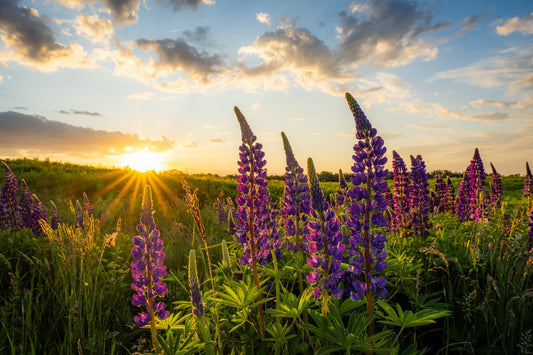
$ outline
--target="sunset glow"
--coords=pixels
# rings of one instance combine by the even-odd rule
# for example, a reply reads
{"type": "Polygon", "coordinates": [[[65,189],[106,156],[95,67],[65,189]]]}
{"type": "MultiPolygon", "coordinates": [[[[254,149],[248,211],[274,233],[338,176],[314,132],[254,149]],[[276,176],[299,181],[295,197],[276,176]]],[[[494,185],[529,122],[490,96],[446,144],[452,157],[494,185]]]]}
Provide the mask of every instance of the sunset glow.
{"type": "Polygon", "coordinates": [[[128,167],[139,172],[155,171],[158,172],[164,169],[165,165],[163,155],[162,153],[155,153],[147,151],[139,151],[127,154],[126,154],[121,157],[121,162],[123,167],[128,167]]]}

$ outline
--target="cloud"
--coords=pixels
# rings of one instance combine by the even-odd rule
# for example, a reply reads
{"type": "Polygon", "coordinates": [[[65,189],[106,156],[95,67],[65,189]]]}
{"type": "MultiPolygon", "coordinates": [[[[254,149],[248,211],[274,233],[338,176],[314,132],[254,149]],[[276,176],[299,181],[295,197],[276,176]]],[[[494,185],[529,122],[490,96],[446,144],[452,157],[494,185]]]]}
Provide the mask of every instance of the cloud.
{"type": "Polygon", "coordinates": [[[499,35],[507,36],[508,35],[515,32],[519,32],[524,35],[528,35],[533,34],[533,11],[529,16],[523,17],[525,18],[514,17],[505,21],[504,25],[500,26],[497,26],[496,30],[499,35]]]}
{"type": "Polygon", "coordinates": [[[138,48],[146,51],[153,50],[158,56],[157,61],[153,62],[153,67],[156,76],[168,72],[175,73],[178,71],[184,71],[191,80],[205,84],[209,82],[212,75],[220,73],[224,67],[223,57],[218,54],[210,54],[205,51],[198,50],[197,48],[190,45],[182,38],[178,38],[174,40],[172,39],[157,40],[147,39],[140,39],[135,42],[138,48]]]}
{"type": "Polygon", "coordinates": [[[191,149],[196,148],[198,147],[196,142],[195,141],[187,144],[181,144],[180,146],[185,148],[189,148],[191,149]]]}
{"type": "Polygon", "coordinates": [[[193,43],[204,45],[205,44],[209,44],[210,38],[210,28],[205,26],[197,26],[194,31],[185,30],[183,33],[186,41],[193,43]]]}
{"type": "Polygon", "coordinates": [[[108,19],[101,19],[96,15],[89,15],[85,14],[80,16],[76,17],[76,21],[74,26],[77,34],[87,38],[92,42],[95,43],[103,41],[108,38],[113,34],[113,27],[111,21],[108,19]]]}
{"type": "Polygon", "coordinates": [[[477,108],[482,106],[483,105],[492,105],[497,107],[501,109],[512,107],[517,104],[515,103],[517,102],[510,102],[494,100],[483,99],[480,99],[470,102],[470,105],[477,108]]]}
{"type": "Polygon", "coordinates": [[[79,11],[83,9],[86,4],[91,4],[97,2],[99,2],[103,4],[107,11],[111,13],[114,22],[120,25],[126,25],[138,22],[138,17],[137,13],[140,5],[139,0],[55,0],[65,6],[79,11]]]}
{"type": "Polygon", "coordinates": [[[261,108],[262,104],[260,103],[254,103],[251,107],[252,110],[256,110],[260,108],[261,108]]]}
{"type": "Polygon", "coordinates": [[[112,132],[76,126],[56,121],[52,121],[42,117],[12,112],[1,112],[0,117],[0,150],[13,155],[19,155],[29,151],[34,155],[46,156],[58,152],[67,155],[93,158],[107,156],[119,155],[129,150],[141,150],[145,149],[155,152],[165,152],[174,148],[175,142],[164,137],[159,140],[142,139],[135,135],[116,131],[112,132]]]}
{"type": "Polygon", "coordinates": [[[2,0],[0,4],[0,38],[4,43],[5,47],[0,56],[0,61],[14,61],[41,71],[53,71],[60,67],[68,68],[87,67],[94,67],[94,63],[87,59],[85,50],[77,43],[73,42],[68,46],[57,42],[51,29],[40,16],[37,10],[24,6],[18,7],[19,0],[2,0]]]}
{"type": "Polygon", "coordinates": [[[472,115],[468,117],[469,120],[478,121],[489,122],[493,122],[511,119],[514,117],[504,112],[485,112],[478,114],[472,115]]]}
{"type": "Polygon", "coordinates": [[[180,11],[186,8],[190,9],[195,10],[202,4],[207,5],[213,5],[215,2],[212,0],[156,0],[156,3],[163,6],[167,6],[172,8],[174,12],[180,11]]]}
{"type": "Polygon", "coordinates": [[[209,142],[214,143],[225,143],[226,141],[225,139],[221,138],[213,138],[209,140],[209,142]]]}
{"type": "Polygon", "coordinates": [[[270,27],[271,25],[270,15],[267,13],[262,13],[262,12],[256,14],[256,19],[260,22],[266,24],[270,27]]]}
{"type": "Polygon", "coordinates": [[[63,114],[70,115],[68,114],[82,115],[96,117],[103,117],[101,113],[95,112],[84,111],[76,110],[71,109],[70,111],[61,110],[60,113],[63,114]]]}
{"type": "Polygon", "coordinates": [[[478,30],[480,25],[480,16],[476,15],[465,18],[464,20],[463,20],[461,28],[456,34],[457,36],[461,36],[467,32],[470,31],[474,30],[478,30]]]}
{"type": "Polygon", "coordinates": [[[154,92],[150,91],[145,91],[147,92],[140,92],[132,94],[127,97],[128,99],[141,100],[145,100],[150,98],[154,96],[154,92]]]}

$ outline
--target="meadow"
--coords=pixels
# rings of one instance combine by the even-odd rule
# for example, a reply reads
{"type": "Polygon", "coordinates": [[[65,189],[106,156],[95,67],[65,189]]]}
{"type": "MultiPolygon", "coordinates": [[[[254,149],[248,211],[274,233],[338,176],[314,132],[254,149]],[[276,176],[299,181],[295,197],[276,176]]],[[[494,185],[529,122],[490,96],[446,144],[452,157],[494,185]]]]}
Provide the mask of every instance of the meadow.
{"type": "Polygon", "coordinates": [[[348,100],[356,122],[357,132],[353,171],[349,174],[317,173],[312,160],[308,160],[306,173],[296,160],[286,136],[282,135],[288,163],[286,176],[266,177],[265,155],[241,113],[236,109],[243,136],[237,176],[189,175],[176,171],[140,173],[129,169],[99,168],[31,159],[4,160],[0,180],[3,184],[0,235],[0,354],[123,354],[146,353],[183,354],[342,354],[363,353],[408,354],[533,354],[533,255],[530,248],[533,235],[532,198],[528,191],[531,176],[500,176],[495,169],[487,176],[477,148],[472,159],[465,157],[466,174],[446,172],[426,173],[422,157],[412,157],[410,172],[397,154],[384,150],[383,142],[356,104],[348,100]],[[384,156],[393,161],[393,172],[384,171],[384,156]]]}

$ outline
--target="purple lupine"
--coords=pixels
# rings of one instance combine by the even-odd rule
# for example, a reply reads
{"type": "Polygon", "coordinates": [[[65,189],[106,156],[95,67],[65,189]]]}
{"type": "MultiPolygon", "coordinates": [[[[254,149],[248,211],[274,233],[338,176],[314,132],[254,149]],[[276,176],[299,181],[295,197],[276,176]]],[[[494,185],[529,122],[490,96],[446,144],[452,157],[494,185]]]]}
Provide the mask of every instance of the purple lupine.
{"type": "Polygon", "coordinates": [[[280,211],[283,221],[283,225],[285,229],[285,237],[288,239],[286,243],[287,248],[296,252],[300,250],[304,250],[307,242],[307,235],[309,231],[307,226],[307,222],[311,209],[311,202],[307,176],[296,160],[289,142],[284,132],[281,132],[286,159],[285,188],[283,199],[283,207],[280,211]]]}
{"type": "Polygon", "coordinates": [[[393,212],[394,212],[391,222],[391,231],[397,232],[402,236],[404,236],[409,227],[410,217],[409,219],[410,199],[410,181],[407,169],[403,160],[399,154],[395,151],[393,151],[393,176],[394,182],[393,186],[394,196],[393,212]]]}
{"type": "Polygon", "coordinates": [[[529,219],[528,224],[529,228],[529,232],[527,236],[527,250],[530,251],[533,247],[533,203],[531,206],[531,210],[529,213],[529,219]]]}
{"type": "MultiPolygon", "coordinates": [[[[345,246],[342,242],[343,236],[339,229],[340,222],[326,200],[320,185],[312,159],[308,158],[307,164],[312,206],[311,214],[314,219],[308,222],[310,232],[307,239],[308,243],[307,247],[309,256],[307,259],[308,264],[313,267],[313,271],[307,276],[307,281],[312,284],[316,285],[313,294],[315,298],[323,297],[324,303],[327,304],[328,292],[336,298],[340,298],[343,293],[340,285],[344,277],[344,270],[340,267],[343,260],[343,254],[345,246]]],[[[326,312],[326,308],[323,304],[323,312],[326,312]]]]}
{"type": "Polygon", "coordinates": [[[17,201],[16,196],[18,184],[17,178],[6,163],[2,162],[5,172],[3,189],[0,194],[0,226],[7,230],[16,231],[20,230],[21,226],[20,206],[17,201]]]}
{"type": "Polygon", "coordinates": [[[337,206],[341,206],[347,204],[349,198],[348,193],[349,188],[344,175],[341,169],[339,169],[339,188],[336,193],[335,198],[335,205],[337,206]]]}
{"type": "Polygon", "coordinates": [[[411,175],[412,181],[410,195],[410,207],[411,227],[415,236],[426,236],[429,234],[428,229],[430,228],[429,217],[429,186],[425,164],[420,154],[415,159],[411,154],[411,175]]]}
{"type": "Polygon", "coordinates": [[[455,211],[458,217],[458,220],[461,222],[467,221],[469,218],[469,212],[468,208],[469,200],[470,174],[471,166],[469,165],[464,173],[458,190],[456,202],[455,207],[455,211]]]}
{"type": "Polygon", "coordinates": [[[189,284],[191,296],[191,301],[193,314],[197,317],[202,317],[204,314],[204,307],[200,290],[199,284],[199,280],[197,271],[195,251],[190,249],[189,256],[189,263],[188,274],[189,284]]]}
{"type": "Polygon", "coordinates": [[[476,222],[490,218],[489,217],[489,210],[487,206],[486,179],[483,163],[480,156],[478,148],[476,148],[471,163],[470,176],[469,183],[470,181],[469,196],[469,219],[476,222]]]}
{"type": "MultiPolygon", "coordinates": [[[[349,209],[351,217],[347,224],[350,228],[350,242],[348,250],[351,260],[348,270],[353,274],[351,283],[345,286],[349,291],[352,300],[361,299],[365,294],[367,298],[367,315],[371,316],[373,312],[373,302],[374,294],[383,298],[387,292],[386,287],[387,279],[377,275],[383,271],[387,264],[386,260],[387,254],[384,250],[386,237],[381,230],[388,225],[383,213],[388,208],[384,193],[388,191],[388,184],[384,181],[389,172],[383,167],[388,160],[384,155],[386,151],[383,139],[377,135],[377,130],[373,128],[358,104],[350,94],[346,93],[345,97],[355,120],[356,128],[356,137],[359,141],[354,146],[354,164],[352,168],[353,174],[351,181],[354,186],[349,192],[352,202],[349,209]],[[355,277],[360,274],[364,274],[364,282],[355,277]]],[[[369,334],[373,335],[373,322],[369,328],[369,334]]]]}
{"type": "Polygon", "coordinates": [[[491,163],[490,163],[492,171],[491,186],[490,201],[490,205],[494,208],[500,208],[501,206],[501,200],[503,193],[501,176],[500,175],[496,170],[493,164],[491,163]]]}
{"type": "Polygon", "coordinates": [[[48,217],[44,204],[41,202],[35,194],[32,194],[31,197],[32,204],[31,211],[29,227],[30,227],[32,231],[36,236],[40,236],[44,234],[44,232],[41,226],[39,221],[42,220],[47,221],[48,217]]]}
{"type": "Polygon", "coordinates": [[[446,200],[447,196],[446,195],[446,190],[447,186],[446,183],[440,175],[437,175],[436,178],[434,190],[435,197],[434,204],[434,213],[437,214],[445,212],[446,200]]]}
{"type": "Polygon", "coordinates": [[[258,143],[245,118],[236,106],[234,110],[241,128],[242,138],[242,143],[239,148],[240,152],[239,169],[240,176],[236,178],[239,184],[237,188],[238,194],[236,201],[237,208],[233,215],[235,220],[237,241],[243,245],[243,256],[237,261],[242,265],[247,264],[253,268],[256,263],[263,265],[272,257],[269,248],[269,238],[265,224],[268,213],[267,207],[268,199],[266,175],[267,171],[265,167],[266,162],[264,158],[265,154],[262,150],[262,144],[258,143]]]}
{"type": "Polygon", "coordinates": [[[88,197],[84,191],[83,194],[83,201],[84,199],[83,206],[83,212],[84,216],[90,217],[92,216],[93,208],[93,207],[88,198],[88,197]]]}
{"type": "Polygon", "coordinates": [[[167,293],[166,284],[161,281],[167,274],[164,264],[165,253],[163,251],[163,242],[160,237],[160,232],[156,229],[156,225],[153,217],[152,198],[151,186],[146,185],[144,189],[140,222],[137,226],[137,231],[143,235],[133,237],[134,246],[131,252],[133,260],[131,264],[132,275],[135,282],[131,284],[132,289],[137,293],[133,296],[132,305],[139,307],[144,306],[148,312],[142,312],[133,318],[139,327],[149,324],[153,324],[155,333],[155,325],[154,321],[156,316],[160,319],[166,319],[170,313],[164,309],[164,303],[160,301],[156,303],[155,297],[164,297],[167,293]]]}
{"type": "Polygon", "coordinates": [[[30,190],[25,180],[23,178],[21,181],[21,193],[19,202],[21,218],[21,222],[23,227],[30,228],[31,224],[32,206],[32,195],[30,190]]]}
{"type": "Polygon", "coordinates": [[[84,229],[84,212],[79,200],[76,200],[75,214],[76,226],[78,228],[84,229]]]}
{"type": "Polygon", "coordinates": [[[57,207],[53,201],[50,201],[52,207],[51,224],[51,228],[55,230],[56,229],[58,228],[61,221],[60,215],[57,207]]]}
{"type": "Polygon", "coordinates": [[[524,182],[523,196],[525,197],[529,196],[533,196],[533,176],[529,166],[528,162],[526,162],[526,176],[524,182]]]}
{"type": "Polygon", "coordinates": [[[454,213],[455,213],[455,198],[456,200],[455,193],[455,189],[451,180],[450,177],[447,177],[446,186],[445,208],[445,212],[454,213]]]}

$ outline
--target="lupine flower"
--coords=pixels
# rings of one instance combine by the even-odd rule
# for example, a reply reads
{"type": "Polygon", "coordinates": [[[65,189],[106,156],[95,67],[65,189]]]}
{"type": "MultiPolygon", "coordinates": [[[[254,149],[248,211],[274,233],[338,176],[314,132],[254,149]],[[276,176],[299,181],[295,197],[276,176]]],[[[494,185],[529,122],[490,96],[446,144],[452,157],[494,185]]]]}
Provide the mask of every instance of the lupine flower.
{"type": "Polygon", "coordinates": [[[84,212],[79,200],[76,200],[75,216],[76,222],[76,227],[79,228],[83,229],[84,227],[84,212]]]}
{"type": "Polygon", "coordinates": [[[243,256],[238,260],[241,265],[247,264],[253,268],[254,263],[264,264],[271,259],[269,238],[265,224],[265,220],[268,216],[267,204],[268,198],[266,176],[267,172],[265,168],[266,161],[264,158],[265,154],[262,150],[262,144],[256,142],[257,138],[252,132],[245,118],[236,106],[235,113],[241,128],[242,138],[242,143],[240,147],[239,176],[236,181],[240,184],[237,188],[238,194],[236,201],[237,209],[233,212],[236,228],[235,232],[237,241],[243,245],[243,256]]]}
{"type": "Polygon", "coordinates": [[[29,226],[34,234],[38,236],[44,235],[44,232],[41,226],[39,221],[42,220],[47,221],[48,216],[44,205],[38,198],[35,194],[31,194],[32,205],[29,226]]]}
{"type": "Polygon", "coordinates": [[[428,229],[430,228],[429,217],[429,186],[425,164],[420,154],[415,159],[411,154],[411,164],[412,162],[411,173],[412,180],[411,189],[411,203],[410,201],[411,211],[410,215],[412,222],[411,226],[415,236],[425,236],[429,234],[428,229]]]}
{"type": "Polygon", "coordinates": [[[311,207],[311,203],[308,184],[308,179],[303,170],[295,159],[293,152],[286,135],[282,132],[281,134],[283,142],[286,158],[285,189],[283,200],[283,207],[280,211],[280,214],[283,218],[283,225],[285,228],[285,237],[287,238],[286,247],[290,250],[295,251],[302,250],[307,242],[306,237],[309,231],[307,226],[307,222],[311,207]]]}
{"type": "MultiPolygon", "coordinates": [[[[377,135],[377,130],[373,128],[356,101],[350,94],[346,92],[346,99],[354,117],[356,126],[356,137],[359,141],[354,146],[354,163],[352,170],[354,174],[351,181],[355,187],[348,193],[352,201],[350,208],[350,219],[348,223],[350,230],[350,244],[348,248],[348,253],[351,258],[349,271],[356,275],[364,274],[364,282],[354,277],[348,287],[351,299],[356,300],[367,295],[367,314],[372,316],[373,308],[373,294],[383,297],[388,293],[385,288],[387,280],[379,275],[387,265],[386,259],[387,254],[384,250],[386,237],[381,230],[388,225],[384,215],[387,205],[384,193],[388,191],[388,184],[384,181],[389,172],[383,167],[388,160],[384,155],[386,151],[383,139],[377,135]]],[[[373,324],[370,329],[368,333],[373,333],[373,324]]]]}
{"type": "Polygon", "coordinates": [[[469,165],[463,175],[458,191],[455,210],[459,221],[463,222],[469,220],[469,212],[468,208],[469,200],[470,175],[471,165],[469,165]]]}
{"type": "Polygon", "coordinates": [[[16,195],[18,184],[17,178],[6,163],[2,162],[5,172],[3,189],[0,194],[0,226],[7,230],[16,231],[20,230],[21,226],[20,208],[16,198],[16,195]]]}
{"type": "Polygon", "coordinates": [[[83,199],[84,201],[83,206],[83,210],[84,216],[90,217],[92,216],[93,208],[93,207],[88,198],[88,197],[84,191],[83,194],[83,199]]]}
{"type": "Polygon", "coordinates": [[[52,207],[51,226],[52,229],[56,230],[61,222],[61,219],[57,207],[53,201],[50,201],[52,207]]]}
{"type": "Polygon", "coordinates": [[[490,202],[491,206],[494,208],[500,208],[501,206],[501,200],[503,192],[502,185],[501,177],[496,170],[493,164],[491,163],[490,163],[492,171],[491,187],[490,202]]]}
{"type": "Polygon", "coordinates": [[[135,282],[131,284],[132,289],[137,292],[133,297],[132,305],[140,307],[144,306],[148,312],[142,312],[133,318],[139,327],[152,323],[156,316],[161,319],[166,319],[170,313],[164,309],[164,303],[155,301],[155,297],[164,297],[167,293],[166,285],[161,281],[166,275],[166,268],[163,264],[165,256],[163,249],[163,242],[160,237],[160,233],[157,229],[153,216],[151,187],[147,185],[144,190],[140,222],[137,226],[137,231],[143,235],[133,237],[134,246],[131,252],[133,259],[131,263],[132,276],[135,282]]]}
{"type": "Polygon", "coordinates": [[[347,202],[348,198],[348,190],[349,188],[344,175],[341,169],[339,169],[339,188],[337,191],[335,198],[335,205],[338,206],[344,205],[347,202]]]}
{"type": "Polygon", "coordinates": [[[308,238],[308,255],[307,262],[314,269],[307,277],[308,282],[316,285],[314,292],[314,297],[319,299],[322,295],[326,300],[328,291],[336,298],[340,298],[344,292],[339,285],[343,281],[344,275],[344,271],[340,267],[343,260],[343,254],[345,246],[342,242],[343,236],[339,229],[340,225],[340,221],[335,217],[335,213],[330,207],[324,196],[312,159],[309,157],[307,166],[308,168],[309,186],[312,198],[312,207],[311,214],[315,219],[308,222],[310,232],[308,238]]]}
{"type": "Polygon", "coordinates": [[[526,176],[524,182],[524,189],[523,196],[525,197],[529,196],[533,196],[533,175],[530,169],[528,162],[526,162],[526,176]]]}
{"type": "Polygon", "coordinates": [[[483,163],[480,157],[478,148],[476,147],[473,158],[471,161],[470,177],[469,182],[470,182],[469,195],[469,219],[476,222],[489,217],[489,210],[487,206],[486,179],[483,163]]]}
{"type": "Polygon", "coordinates": [[[454,213],[455,213],[455,189],[451,180],[450,177],[447,177],[446,187],[445,208],[445,212],[454,213]]]}
{"type": "Polygon", "coordinates": [[[409,219],[410,199],[410,181],[407,169],[403,160],[399,154],[395,151],[393,151],[393,173],[394,183],[393,187],[394,195],[394,201],[393,208],[394,214],[391,223],[391,231],[400,233],[400,235],[404,235],[409,227],[410,217],[409,219]]]}
{"type": "Polygon", "coordinates": [[[32,206],[32,195],[30,190],[25,180],[23,178],[21,181],[21,193],[19,203],[20,207],[21,219],[22,226],[25,227],[30,228],[31,224],[32,206]]]}
{"type": "Polygon", "coordinates": [[[446,200],[447,196],[446,195],[446,188],[447,186],[443,179],[440,175],[436,175],[436,179],[434,191],[435,195],[434,206],[434,213],[436,214],[445,212],[446,200]]]}
{"type": "Polygon", "coordinates": [[[533,205],[531,205],[531,212],[529,212],[529,219],[528,224],[529,228],[529,232],[527,236],[527,250],[530,251],[533,247],[533,205]]]}
{"type": "Polygon", "coordinates": [[[189,263],[188,274],[190,291],[191,295],[191,299],[193,314],[197,317],[202,317],[204,314],[204,308],[201,294],[199,284],[196,262],[195,250],[190,250],[189,255],[189,263]]]}

